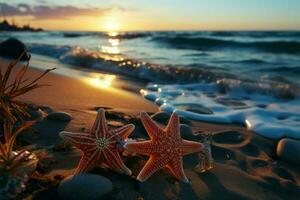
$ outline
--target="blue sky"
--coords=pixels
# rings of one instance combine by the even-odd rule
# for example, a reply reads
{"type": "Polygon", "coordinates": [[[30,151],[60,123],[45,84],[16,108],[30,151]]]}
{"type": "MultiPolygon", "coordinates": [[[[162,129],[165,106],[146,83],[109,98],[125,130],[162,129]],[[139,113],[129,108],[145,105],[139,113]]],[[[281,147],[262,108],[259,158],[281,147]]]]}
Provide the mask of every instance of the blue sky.
{"type": "Polygon", "coordinates": [[[47,29],[63,29],[98,30],[105,29],[105,23],[113,23],[118,29],[127,30],[252,30],[287,29],[300,30],[300,0],[105,0],[70,0],[66,1],[58,0],[32,0],[22,1],[16,0],[4,1],[0,0],[2,7],[12,11],[10,8],[19,8],[18,4],[25,4],[32,8],[30,12],[23,13],[13,12],[6,12],[7,18],[14,18],[17,22],[22,23],[22,20],[35,25],[43,27],[47,29]],[[74,22],[82,22],[81,27],[74,22]],[[65,15],[56,15],[55,12],[62,13],[65,15]],[[44,11],[38,11],[42,5],[44,11]],[[10,7],[3,7],[4,3],[10,7]],[[94,25],[90,21],[95,21],[94,25]]]}

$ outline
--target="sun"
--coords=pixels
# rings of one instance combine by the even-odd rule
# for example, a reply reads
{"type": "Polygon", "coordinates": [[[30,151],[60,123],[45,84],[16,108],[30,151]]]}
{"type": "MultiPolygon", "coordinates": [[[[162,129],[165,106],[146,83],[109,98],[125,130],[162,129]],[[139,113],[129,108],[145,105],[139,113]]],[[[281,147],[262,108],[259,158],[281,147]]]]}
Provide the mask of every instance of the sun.
{"type": "Polygon", "coordinates": [[[107,31],[115,31],[119,30],[119,26],[120,27],[118,23],[113,21],[108,21],[104,23],[104,29],[107,31]]]}

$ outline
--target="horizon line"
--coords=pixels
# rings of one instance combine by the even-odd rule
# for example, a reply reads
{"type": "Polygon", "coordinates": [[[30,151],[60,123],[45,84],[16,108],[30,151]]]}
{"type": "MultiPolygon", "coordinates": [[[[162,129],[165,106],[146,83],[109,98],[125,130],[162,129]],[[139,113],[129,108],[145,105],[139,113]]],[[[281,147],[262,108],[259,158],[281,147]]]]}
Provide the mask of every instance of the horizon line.
{"type": "Polygon", "coordinates": [[[300,32],[300,28],[298,29],[156,29],[150,30],[152,29],[146,30],[103,30],[80,30],[76,29],[72,30],[68,29],[67,30],[61,29],[43,29],[42,27],[43,31],[49,31],[47,32],[54,31],[66,31],[64,32],[72,31],[76,31],[81,32],[79,31],[86,32],[167,32],[178,31],[191,32],[195,31],[200,32],[200,31],[207,32],[216,32],[220,31],[220,32],[224,31],[233,32],[249,32],[268,31],[272,32],[279,31],[283,31],[281,32],[287,31],[291,32],[295,31],[296,32],[300,32]]]}

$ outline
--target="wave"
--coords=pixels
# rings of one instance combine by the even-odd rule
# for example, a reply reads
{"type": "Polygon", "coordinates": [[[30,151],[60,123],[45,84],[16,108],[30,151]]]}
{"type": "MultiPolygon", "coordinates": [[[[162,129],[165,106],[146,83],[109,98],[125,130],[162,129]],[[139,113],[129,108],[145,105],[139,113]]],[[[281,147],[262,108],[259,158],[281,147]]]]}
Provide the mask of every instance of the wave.
{"type": "MultiPolygon", "coordinates": [[[[223,77],[223,74],[215,74],[209,71],[200,68],[178,67],[167,65],[161,65],[144,62],[137,60],[126,58],[121,55],[111,55],[95,51],[92,51],[80,48],[75,48],[70,51],[64,55],[60,57],[60,60],[65,63],[98,70],[115,73],[127,76],[149,82],[153,81],[161,83],[168,83],[172,82],[183,83],[189,82],[204,81],[208,82],[215,81],[219,78],[223,77]]],[[[231,74],[226,75],[231,77],[231,74]]]]}
{"type": "Polygon", "coordinates": [[[63,35],[63,37],[68,38],[74,38],[78,37],[91,36],[92,34],[93,33],[78,32],[64,32],[63,35]]]}
{"type": "MultiPolygon", "coordinates": [[[[215,81],[219,78],[223,78],[225,75],[221,73],[218,75],[201,68],[187,67],[178,67],[167,65],[161,65],[144,62],[138,60],[127,58],[123,55],[118,54],[114,55],[104,53],[97,51],[89,50],[78,47],[73,48],[68,46],[63,46],[40,44],[33,43],[31,44],[27,44],[29,51],[32,53],[43,55],[59,59],[61,62],[85,68],[90,68],[103,71],[116,73],[122,75],[124,75],[146,81],[154,81],[162,83],[165,82],[193,82],[203,80],[208,82],[215,81]]],[[[229,73],[226,77],[233,77],[229,73]]]]}
{"type": "Polygon", "coordinates": [[[266,69],[262,69],[259,71],[268,72],[279,72],[290,73],[294,73],[298,74],[299,77],[300,75],[300,66],[291,67],[285,66],[280,66],[282,67],[278,67],[266,69]]]}
{"type": "Polygon", "coordinates": [[[242,125],[248,129],[265,137],[275,139],[279,139],[284,137],[288,137],[300,139],[299,131],[300,125],[299,121],[300,119],[300,100],[299,96],[292,100],[284,100],[260,94],[255,91],[251,93],[246,93],[240,87],[234,80],[232,83],[238,86],[227,93],[220,93],[220,85],[215,83],[207,84],[197,83],[199,84],[171,84],[167,85],[151,84],[140,91],[141,95],[145,98],[156,103],[161,111],[170,113],[175,112],[181,116],[191,119],[196,120],[229,124],[237,123],[242,125]]]}
{"type": "Polygon", "coordinates": [[[153,35],[149,32],[122,32],[117,35],[115,37],[119,39],[134,39],[148,37],[153,35]]]}
{"type": "Polygon", "coordinates": [[[243,60],[239,61],[239,63],[254,64],[265,64],[269,62],[263,60],[257,59],[245,59],[247,60],[243,60]]]}
{"type": "Polygon", "coordinates": [[[63,55],[69,52],[72,48],[68,46],[55,45],[41,44],[31,43],[33,44],[27,44],[27,46],[28,50],[32,53],[34,53],[47,56],[56,58],[58,59],[63,55]]]}
{"type": "Polygon", "coordinates": [[[251,92],[253,91],[267,94],[271,94],[281,98],[292,98],[298,93],[296,88],[293,85],[283,81],[278,80],[276,81],[268,79],[256,81],[245,79],[247,78],[238,77],[232,74],[218,71],[211,71],[204,68],[206,67],[189,67],[187,66],[181,67],[169,65],[161,65],[144,62],[138,60],[127,58],[122,55],[113,55],[102,53],[98,51],[93,51],[80,48],[72,48],[65,46],[60,47],[48,45],[29,45],[30,52],[49,56],[57,58],[62,62],[83,68],[85,68],[122,75],[143,81],[150,82],[155,82],[160,84],[173,83],[171,84],[194,83],[216,83],[219,87],[221,92],[225,93],[232,90],[236,90],[236,88],[241,88],[246,92],[251,92]]]}
{"type": "Polygon", "coordinates": [[[300,42],[296,41],[286,41],[282,40],[274,41],[265,41],[245,42],[230,40],[217,39],[213,38],[205,37],[183,37],[179,36],[175,37],[161,36],[153,37],[152,41],[156,41],[165,44],[174,48],[185,49],[192,49],[206,51],[228,48],[233,49],[254,49],[259,50],[264,52],[277,53],[296,54],[300,54],[300,42]]]}
{"type": "Polygon", "coordinates": [[[296,37],[294,38],[300,37],[300,32],[298,31],[215,31],[210,33],[211,36],[224,37],[240,37],[259,38],[267,38],[272,37],[281,38],[292,37],[296,37]]]}

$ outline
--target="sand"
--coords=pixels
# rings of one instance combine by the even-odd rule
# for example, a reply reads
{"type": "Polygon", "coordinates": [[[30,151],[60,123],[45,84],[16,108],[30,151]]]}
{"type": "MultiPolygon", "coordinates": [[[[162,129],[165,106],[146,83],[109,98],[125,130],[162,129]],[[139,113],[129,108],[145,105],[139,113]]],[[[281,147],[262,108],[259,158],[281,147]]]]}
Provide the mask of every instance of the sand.
{"type": "MultiPolygon", "coordinates": [[[[114,188],[113,192],[107,195],[104,199],[216,199],[300,199],[300,172],[297,166],[281,161],[275,157],[276,141],[271,140],[258,136],[242,127],[237,125],[226,125],[200,122],[185,120],[199,136],[192,135],[186,139],[200,140],[202,131],[217,132],[213,137],[212,152],[215,162],[214,168],[207,172],[202,173],[194,167],[198,164],[197,155],[189,155],[184,158],[184,169],[191,182],[190,184],[180,183],[169,174],[166,170],[162,170],[153,175],[148,181],[141,183],[134,179],[146,161],[147,157],[142,156],[130,157],[123,157],[125,164],[134,172],[131,177],[120,175],[108,170],[97,168],[91,172],[100,174],[108,178],[113,182],[114,188]]],[[[97,108],[101,107],[106,110],[106,114],[110,127],[115,127],[132,122],[137,126],[131,137],[145,139],[147,135],[139,120],[139,111],[145,111],[152,114],[158,111],[155,105],[145,100],[136,93],[130,92],[134,89],[130,85],[140,86],[144,84],[130,80],[125,80],[120,77],[118,86],[111,88],[96,88],[79,80],[57,75],[52,73],[43,79],[42,83],[52,84],[51,86],[38,89],[20,98],[21,101],[27,102],[36,105],[31,111],[39,121],[35,126],[35,133],[26,133],[18,140],[19,146],[26,146],[36,152],[41,159],[36,173],[31,176],[27,186],[27,190],[19,195],[17,199],[57,199],[56,189],[60,181],[65,177],[73,173],[81,153],[71,146],[67,145],[58,137],[58,133],[63,130],[82,132],[87,132],[94,120],[97,108]],[[60,122],[44,118],[53,111],[62,111],[70,113],[73,118],[70,122],[60,122]]],[[[31,68],[28,76],[36,76],[39,71],[31,68]]]]}
{"type": "MultiPolygon", "coordinates": [[[[43,78],[39,83],[42,84],[47,84],[50,86],[41,87],[26,94],[18,99],[24,102],[31,103],[43,106],[47,106],[54,110],[68,112],[75,118],[72,121],[71,127],[76,126],[79,124],[85,126],[85,125],[90,126],[96,114],[97,107],[111,108],[120,111],[126,112],[130,114],[136,114],[141,111],[152,112],[156,112],[158,109],[154,104],[143,99],[138,93],[129,92],[135,89],[136,86],[140,86],[144,83],[138,83],[132,84],[132,80],[124,80],[123,77],[119,77],[115,78],[114,83],[115,86],[104,88],[95,87],[88,82],[79,78],[71,78],[64,76],[56,75],[64,69],[57,68],[52,74],[52,72],[43,78]],[[121,88],[127,88],[125,90],[121,88]]],[[[37,77],[41,72],[41,70],[31,68],[27,73],[27,78],[37,77]]],[[[8,61],[3,59],[0,63],[1,66],[7,66],[8,61]]],[[[56,67],[63,67],[61,66],[53,65],[56,67]]],[[[16,74],[13,72],[12,77],[16,74]]],[[[53,66],[49,66],[51,69],[53,66]]],[[[17,67],[15,71],[19,69],[17,67]]]]}

